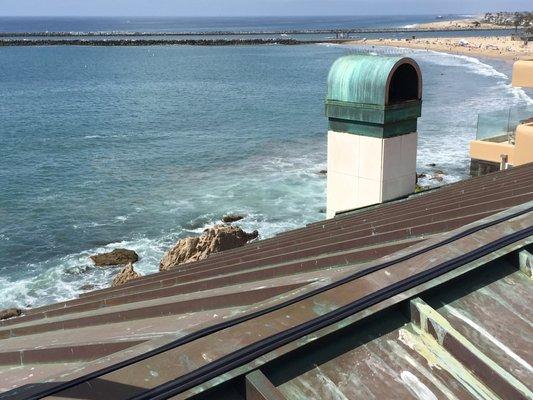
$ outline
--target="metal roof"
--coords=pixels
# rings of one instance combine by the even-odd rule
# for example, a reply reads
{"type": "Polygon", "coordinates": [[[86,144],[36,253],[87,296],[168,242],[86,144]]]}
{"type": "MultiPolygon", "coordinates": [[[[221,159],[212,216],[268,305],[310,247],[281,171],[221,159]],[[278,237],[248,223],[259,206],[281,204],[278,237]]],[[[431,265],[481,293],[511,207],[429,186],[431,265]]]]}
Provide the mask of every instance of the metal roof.
{"type": "Polygon", "coordinates": [[[26,315],[0,323],[0,387],[5,393],[0,398],[151,398],[259,399],[332,398],[430,398],[504,398],[509,392],[528,399],[531,379],[530,312],[530,279],[517,269],[516,255],[533,242],[533,164],[464,181],[403,199],[354,211],[236,249],[212,255],[208,259],[144,277],[120,287],[91,292],[73,300],[29,310],[26,315]]]}

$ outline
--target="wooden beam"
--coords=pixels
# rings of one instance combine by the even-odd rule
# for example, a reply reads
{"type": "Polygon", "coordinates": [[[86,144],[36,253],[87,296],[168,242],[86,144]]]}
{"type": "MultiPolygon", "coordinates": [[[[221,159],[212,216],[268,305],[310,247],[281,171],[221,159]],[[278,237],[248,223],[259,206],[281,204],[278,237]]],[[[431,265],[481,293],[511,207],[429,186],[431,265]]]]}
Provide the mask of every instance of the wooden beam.
{"type": "Polygon", "coordinates": [[[245,379],[246,383],[246,400],[286,400],[285,396],[281,393],[263,373],[259,370],[256,370],[246,375],[245,379]]]}
{"type": "Polygon", "coordinates": [[[519,268],[521,272],[531,279],[533,279],[533,255],[525,249],[519,252],[519,268]]]}
{"type": "Polygon", "coordinates": [[[521,382],[486,355],[453,327],[448,320],[419,298],[414,298],[410,304],[412,322],[420,328],[425,334],[429,334],[442,348],[454,358],[459,361],[466,371],[470,371],[489,389],[502,399],[519,399],[524,400],[533,398],[533,393],[521,382]]]}

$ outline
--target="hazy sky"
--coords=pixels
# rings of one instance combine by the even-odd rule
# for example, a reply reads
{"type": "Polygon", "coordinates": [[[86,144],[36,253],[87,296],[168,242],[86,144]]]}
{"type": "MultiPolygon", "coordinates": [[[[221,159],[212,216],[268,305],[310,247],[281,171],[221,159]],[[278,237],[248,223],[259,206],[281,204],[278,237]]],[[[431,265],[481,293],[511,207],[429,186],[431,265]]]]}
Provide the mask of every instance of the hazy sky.
{"type": "Polygon", "coordinates": [[[410,14],[444,14],[448,13],[461,14],[470,14],[488,11],[501,11],[529,10],[533,8],[531,0],[341,0],[0,0],[0,16],[14,15],[19,16],[146,16],[212,16],[311,15],[410,14]]]}

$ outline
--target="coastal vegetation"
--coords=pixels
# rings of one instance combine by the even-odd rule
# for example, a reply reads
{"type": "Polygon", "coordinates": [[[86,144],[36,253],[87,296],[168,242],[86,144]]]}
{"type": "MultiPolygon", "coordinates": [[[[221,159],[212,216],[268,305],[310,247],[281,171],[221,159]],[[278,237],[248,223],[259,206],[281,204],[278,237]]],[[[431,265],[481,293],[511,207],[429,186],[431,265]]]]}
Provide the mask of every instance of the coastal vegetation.
{"type": "Polygon", "coordinates": [[[481,22],[502,26],[513,27],[517,28],[520,27],[524,27],[528,28],[533,26],[533,12],[499,12],[495,13],[486,13],[483,18],[481,22]]]}

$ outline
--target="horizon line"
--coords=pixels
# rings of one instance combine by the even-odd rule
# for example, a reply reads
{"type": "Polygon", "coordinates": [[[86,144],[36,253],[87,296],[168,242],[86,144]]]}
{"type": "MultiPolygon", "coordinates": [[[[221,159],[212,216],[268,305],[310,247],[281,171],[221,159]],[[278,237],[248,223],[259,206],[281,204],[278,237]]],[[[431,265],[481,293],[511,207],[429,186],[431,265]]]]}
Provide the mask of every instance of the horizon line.
{"type": "MultiPolygon", "coordinates": [[[[400,17],[417,16],[464,16],[465,18],[470,17],[479,16],[486,13],[494,12],[496,11],[482,11],[484,12],[472,13],[431,13],[395,14],[351,14],[347,15],[327,14],[291,15],[219,15],[170,15],[166,16],[162,15],[81,15],[54,15],[50,14],[36,15],[2,15],[0,18],[41,18],[45,17],[58,18],[281,18],[297,18],[320,17],[340,17],[344,18],[349,17],[375,17],[384,16],[389,17],[396,16],[400,17]]],[[[511,11],[514,12],[522,12],[520,11],[511,11]]]]}

